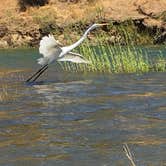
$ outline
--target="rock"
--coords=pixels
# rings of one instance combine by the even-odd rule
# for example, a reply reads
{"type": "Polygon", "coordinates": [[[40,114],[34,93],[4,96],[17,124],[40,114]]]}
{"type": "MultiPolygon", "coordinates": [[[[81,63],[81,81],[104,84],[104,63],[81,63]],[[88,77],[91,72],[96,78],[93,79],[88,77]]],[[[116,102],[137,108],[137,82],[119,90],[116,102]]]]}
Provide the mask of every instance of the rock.
{"type": "Polygon", "coordinates": [[[138,12],[137,9],[138,7],[134,5],[133,1],[127,2],[125,1],[127,0],[103,0],[105,1],[101,1],[101,8],[103,5],[103,9],[106,19],[108,19],[123,21],[129,19],[138,19],[143,18],[147,17],[143,15],[138,12]]]}
{"type": "Polygon", "coordinates": [[[147,18],[143,20],[144,27],[145,26],[150,27],[154,28],[152,27],[161,28],[163,24],[164,23],[160,20],[157,20],[152,18],[147,18]]]}
{"type": "Polygon", "coordinates": [[[21,35],[17,34],[11,34],[11,42],[13,47],[18,47],[22,45],[24,43],[21,35]]]}
{"type": "Polygon", "coordinates": [[[114,44],[116,39],[116,36],[111,36],[109,39],[109,43],[112,44],[114,44]]]}
{"type": "Polygon", "coordinates": [[[161,44],[166,43],[166,31],[161,34],[162,35],[156,36],[158,37],[154,40],[154,44],[161,44]]]}
{"type": "MultiPolygon", "coordinates": [[[[4,1],[5,5],[9,7],[4,9],[4,5],[3,3],[0,9],[5,12],[0,12],[1,23],[0,28],[0,39],[1,43],[0,46],[5,47],[8,45],[11,47],[32,46],[38,46],[40,40],[42,36],[52,33],[58,38],[65,44],[68,44],[69,40],[62,34],[68,33],[73,41],[76,41],[79,37],[81,35],[80,32],[84,32],[88,26],[95,22],[107,22],[114,25],[112,26],[118,29],[118,26],[128,26],[123,24],[126,20],[126,22],[132,21],[133,23],[134,31],[129,25],[129,29],[135,33],[140,33],[141,37],[143,38],[144,33],[151,38],[145,40],[152,43],[152,39],[156,38],[155,39],[154,43],[161,43],[165,41],[166,21],[166,0],[133,0],[126,2],[126,0],[48,0],[26,0],[26,6],[35,6],[36,2],[38,7],[37,8],[30,7],[26,12],[19,12],[19,7],[15,5],[20,1],[24,0],[6,0],[9,2],[4,1]],[[46,4],[38,4],[40,2],[49,2],[49,4],[45,6],[42,5],[46,4]],[[35,2],[35,4],[31,4],[31,2],[35,2]],[[65,31],[69,28],[69,32],[65,31]],[[14,2],[15,8],[13,5],[14,2]],[[39,7],[40,5],[43,7],[39,7]]],[[[112,43],[120,43],[124,44],[125,38],[123,34],[119,34],[116,30],[112,30],[112,27],[106,26],[100,29],[109,36],[106,40],[112,43]]],[[[91,34],[99,33],[99,29],[95,31],[91,32],[91,34]]],[[[92,40],[96,40],[93,37],[92,40]]]]}
{"type": "Polygon", "coordinates": [[[166,5],[166,1],[164,0],[136,0],[135,3],[135,4],[138,8],[138,12],[143,15],[148,17],[142,20],[142,24],[144,27],[145,30],[146,28],[149,32],[149,33],[154,39],[153,43],[156,44],[161,44],[165,43],[166,39],[166,25],[165,21],[166,5]]]}
{"type": "Polygon", "coordinates": [[[20,36],[17,34],[12,34],[11,37],[13,42],[15,42],[19,40],[20,36]]]}
{"type": "Polygon", "coordinates": [[[48,4],[48,0],[18,0],[19,8],[20,6],[20,11],[25,12],[27,8],[27,7],[34,6],[43,6],[47,4],[48,4]]]}
{"type": "Polygon", "coordinates": [[[66,2],[70,3],[70,2],[74,3],[78,3],[79,0],[59,0],[59,2],[66,2]]]}
{"type": "Polygon", "coordinates": [[[0,40],[0,48],[8,48],[9,46],[7,42],[8,41],[2,40],[0,40]]]}
{"type": "Polygon", "coordinates": [[[32,46],[36,45],[34,43],[37,41],[38,43],[38,39],[35,37],[37,36],[30,36],[30,34],[23,34],[25,35],[17,34],[12,34],[11,37],[11,41],[13,46],[15,47],[28,46],[28,45],[32,46]]]}
{"type": "Polygon", "coordinates": [[[7,34],[8,30],[8,28],[4,25],[0,25],[0,36],[1,38],[5,36],[7,34]]]}
{"type": "Polygon", "coordinates": [[[135,5],[138,6],[138,12],[144,15],[150,16],[150,17],[154,18],[158,18],[162,13],[166,11],[166,1],[164,0],[135,0],[135,5]]]}

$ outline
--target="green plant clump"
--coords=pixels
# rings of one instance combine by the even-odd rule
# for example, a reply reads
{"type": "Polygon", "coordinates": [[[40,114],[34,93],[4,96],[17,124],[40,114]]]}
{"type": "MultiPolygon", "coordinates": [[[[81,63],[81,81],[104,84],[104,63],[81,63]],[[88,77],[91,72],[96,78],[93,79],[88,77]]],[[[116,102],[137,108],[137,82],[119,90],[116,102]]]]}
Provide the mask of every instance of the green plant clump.
{"type": "Polygon", "coordinates": [[[166,71],[166,61],[164,56],[161,52],[153,58],[149,55],[146,49],[144,51],[141,47],[137,47],[133,45],[128,43],[125,47],[119,44],[112,46],[106,41],[103,46],[103,44],[100,39],[105,37],[103,36],[96,35],[97,41],[97,46],[92,46],[88,40],[87,40],[81,45],[79,47],[76,51],[77,51],[86,57],[91,63],[92,64],[76,64],[68,62],[63,63],[63,64],[59,62],[61,67],[64,68],[62,69],[67,71],[84,72],[91,72],[110,73],[137,73],[153,71],[166,71]]]}

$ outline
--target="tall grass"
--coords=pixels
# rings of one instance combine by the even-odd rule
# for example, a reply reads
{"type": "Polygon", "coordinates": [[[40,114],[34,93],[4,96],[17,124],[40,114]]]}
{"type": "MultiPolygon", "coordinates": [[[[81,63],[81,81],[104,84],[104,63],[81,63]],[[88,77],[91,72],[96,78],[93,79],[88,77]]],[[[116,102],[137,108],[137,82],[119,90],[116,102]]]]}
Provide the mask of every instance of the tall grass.
{"type": "MultiPolygon", "coordinates": [[[[149,55],[146,49],[143,50],[141,47],[137,47],[129,43],[127,45],[123,46],[117,43],[117,44],[113,46],[108,43],[110,42],[105,41],[103,45],[103,38],[106,38],[106,36],[102,36],[98,35],[96,37],[97,42],[97,46],[92,46],[92,44],[87,40],[74,51],[78,52],[91,62],[91,64],[76,64],[68,62],[62,63],[64,64],[60,63],[60,64],[63,70],[69,71],[82,72],[90,72],[111,73],[137,73],[153,71],[165,71],[166,69],[166,61],[162,52],[160,52],[153,58],[149,55]]],[[[128,34],[125,34],[128,39],[128,42],[129,38],[128,34]]]]}
{"type": "Polygon", "coordinates": [[[132,166],[136,166],[135,162],[134,161],[133,156],[127,144],[126,143],[123,145],[123,149],[126,156],[129,160],[132,166]]]}

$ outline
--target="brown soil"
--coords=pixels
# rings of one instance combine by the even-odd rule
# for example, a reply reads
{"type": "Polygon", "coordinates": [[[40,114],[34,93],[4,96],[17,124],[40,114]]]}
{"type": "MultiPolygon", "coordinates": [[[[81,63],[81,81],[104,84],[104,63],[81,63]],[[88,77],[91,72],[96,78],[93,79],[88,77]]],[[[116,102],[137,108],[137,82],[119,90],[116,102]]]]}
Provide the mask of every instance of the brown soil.
{"type": "Polygon", "coordinates": [[[0,47],[12,46],[13,47],[24,46],[22,45],[32,46],[36,45],[42,36],[49,32],[50,29],[56,30],[57,28],[64,29],[70,25],[76,25],[77,23],[86,24],[91,24],[94,22],[108,22],[112,21],[121,22],[128,20],[141,21],[142,27],[146,27],[152,29],[158,29],[160,32],[160,36],[164,35],[166,30],[166,0],[128,0],[128,2],[125,0],[76,0],[78,1],[70,0],[50,0],[50,3],[48,5],[41,7],[28,7],[26,12],[20,12],[19,7],[16,0],[1,0],[0,7],[0,47]]]}

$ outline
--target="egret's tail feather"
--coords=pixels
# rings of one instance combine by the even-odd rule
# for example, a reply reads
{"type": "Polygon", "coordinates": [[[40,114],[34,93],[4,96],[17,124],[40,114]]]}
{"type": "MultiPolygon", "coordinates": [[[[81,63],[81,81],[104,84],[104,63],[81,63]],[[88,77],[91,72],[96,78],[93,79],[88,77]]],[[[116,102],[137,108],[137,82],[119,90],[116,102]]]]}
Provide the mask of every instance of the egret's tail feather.
{"type": "Polygon", "coordinates": [[[57,60],[60,61],[68,61],[76,63],[83,63],[90,64],[90,61],[86,60],[85,60],[83,56],[77,53],[69,52],[69,53],[64,55],[64,56],[57,60]]]}
{"type": "Polygon", "coordinates": [[[41,58],[37,59],[38,64],[43,65],[41,66],[48,64],[48,60],[45,56],[44,58],[41,58]]]}
{"type": "Polygon", "coordinates": [[[59,42],[57,39],[56,41],[53,35],[48,35],[50,36],[44,36],[40,42],[40,44],[39,51],[41,55],[42,53],[44,57],[46,57],[50,56],[50,50],[53,48],[59,47],[63,45],[60,43],[59,42]]]}

